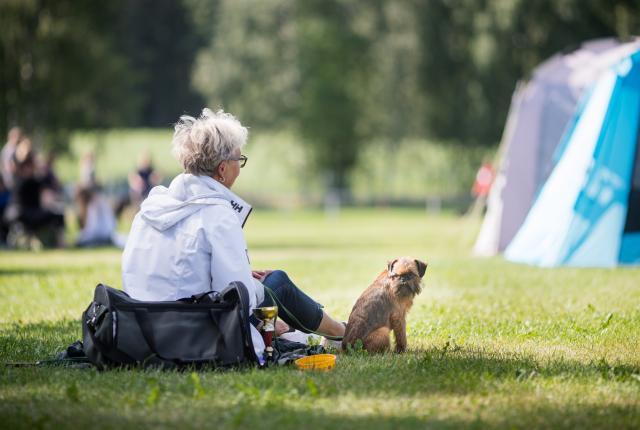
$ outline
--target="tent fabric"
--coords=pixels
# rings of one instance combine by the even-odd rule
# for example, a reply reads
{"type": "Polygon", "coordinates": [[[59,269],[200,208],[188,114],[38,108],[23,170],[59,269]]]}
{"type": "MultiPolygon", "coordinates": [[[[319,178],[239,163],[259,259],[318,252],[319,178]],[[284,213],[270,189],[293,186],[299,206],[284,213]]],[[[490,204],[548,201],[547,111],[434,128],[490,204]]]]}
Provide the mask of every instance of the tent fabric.
{"type": "Polygon", "coordinates": [[[629,224],[627,217],[634,176],[634,164],[638,150],[638,124],[640,116],[640,52],[636,52],[602,74],[575,120],[575,128],[569,132],[563,154],[542,188],[523,224],[505,252],[505,257],[513,261],[549,267],[563,265],[586,267],[611,267],[621,263],[640,263],[640,232],[625,233],[625,226],[629,224]]]}
{"type": "Polygon", "coordinates": [[[613,64],[640,48],[640,41],[636,40],[622,45],[614,39],[601,39],[584,43],[580,48],[568,54],[557,54],[539,66],[534,72],[530,81],[519,85],[514,95],[501,145],[501,160],[496,180],[489,196],[487,210],[474,250],[475,255],[490,256],[502,251],[508,246],[520,228],[541,188],[565,150],[567,142],[562,136],[568,136],[575,125],[575,112],[581,110],[580,101],[584,99],[599,76],[613,64]]]}
{"type": "MultiPolygon", "coordinates": [[[[481,229],[473,249],[475,255],[487,257],[498,254],[499,244],[499,232],[502,219],[503,207],[502,192],[505,186],[506,178],[504,172],[500,170],[493,181],[487,201],[487,209],[481,229]]],[[[498,160],[504,158],[507,145],[506,142],[510,142],[515,128],[521,103],[523,99],[521,93],[524,85],[519,82],[513,95],[501,144],[497,156],[498,160]]]]}
{"type": "Polygon", "coordinates": [[[620,255],[620,264],[638,264],[640,261],[640,233],[633,233],[631,234],[625,234],[622,239],[620,255]]]}
{"type": "Polygon", "coordinates": [[[627,212],[627,217],[624,229],[621,246],[619,259],[621,264],[631,264],[640,262],[640,131],[639,133],[633,172],[631,182],[631,189],[629,193],[627,212]]]}

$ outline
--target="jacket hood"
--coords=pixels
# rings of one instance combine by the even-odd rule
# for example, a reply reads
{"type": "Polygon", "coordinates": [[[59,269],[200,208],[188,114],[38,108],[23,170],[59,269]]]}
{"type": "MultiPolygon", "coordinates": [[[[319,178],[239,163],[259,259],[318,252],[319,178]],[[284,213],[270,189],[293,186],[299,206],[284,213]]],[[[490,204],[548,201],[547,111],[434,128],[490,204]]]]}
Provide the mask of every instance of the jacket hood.
{"type": "Polygon", "coordinates": [[[143,201],[139,214],[145,222],[160,231],[170,228],[180,221],[205,207],[209,205],[222,205],[230,207],[239,219],[243,227],[252,209],[250,205],[241,199],[227,188],[210,177],[187,174],[179,174],[171,183],[168,188],[163,186],[157,186],[152,189],[148,197],[143,201]]]}

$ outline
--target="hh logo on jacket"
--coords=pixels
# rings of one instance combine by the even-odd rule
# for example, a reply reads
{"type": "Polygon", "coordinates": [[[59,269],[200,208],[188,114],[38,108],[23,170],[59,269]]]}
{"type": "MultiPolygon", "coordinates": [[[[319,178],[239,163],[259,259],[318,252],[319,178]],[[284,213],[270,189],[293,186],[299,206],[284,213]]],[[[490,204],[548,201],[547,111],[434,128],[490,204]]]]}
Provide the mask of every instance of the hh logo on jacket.
{"type": "Polygon", "coordinates": [[[243,206],[232,200],[231,199],[230,203],[233,209],[239,213],[241,213],[243,209],[243,206]]]}

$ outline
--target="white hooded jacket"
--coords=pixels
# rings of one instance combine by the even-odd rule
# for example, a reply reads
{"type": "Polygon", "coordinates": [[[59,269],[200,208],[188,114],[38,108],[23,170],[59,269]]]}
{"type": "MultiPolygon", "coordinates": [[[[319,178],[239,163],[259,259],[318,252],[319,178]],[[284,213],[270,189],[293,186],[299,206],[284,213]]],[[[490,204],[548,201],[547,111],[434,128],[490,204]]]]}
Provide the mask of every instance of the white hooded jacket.
{"type": "MultiPolygon", "coordinates": [[[[264,286],[252,277],[247,248],[242,229],[252,207],[211,177],[180,174],[171,183],[169,187],[159,186],[153,188],[134,219],[122,257],[123,289],[134,299],[149,301],[171,301],[212,290],[221,291],[234,281],[241,281],[249,291],[251,310],[264,300],[264,286]]],[[[252,338],[257,353],[260,358],[265,345],[257,330],[251,326],[252,338]]]]}

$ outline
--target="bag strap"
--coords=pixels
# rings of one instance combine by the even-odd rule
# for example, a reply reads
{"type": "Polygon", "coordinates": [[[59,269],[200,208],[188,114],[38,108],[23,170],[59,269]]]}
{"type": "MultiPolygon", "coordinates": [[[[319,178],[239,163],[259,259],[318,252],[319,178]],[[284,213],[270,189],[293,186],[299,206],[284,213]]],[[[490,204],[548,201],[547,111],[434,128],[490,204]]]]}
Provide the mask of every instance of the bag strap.
{"type": "MultiPolygon", "coordinates": [[[[146,358],[145,361],[155,359],[157,364],[157,359],[176,364],[179,359],[172,359],[164,357],[159,354],[153,334],[152,326],[150,322],[147,309],[139,308],[134,309],[135,318],[139,325],[144,339],[151,349],[152,353],[152,356],[146,358]]],[[[216,331],[220,334],[220,340],[223,348],[226,348],[226,341],[215,314],[214,310],[210,309],[208,313],[214,326],[216,331]]],[[[192,359],[188,359],[189,362],[200,363],[204,363],[212,361],[209,357],[196,360],[192,359]]]]}
{"type": "Polygon", "coordinates": [[[135,318],[139,325],[144,339],[150,348],[153,355],[145,358],[144,362],[149,362],[153,364],[164,364],[158,360],[175,364],[175,360],[166,358],[160,355],[157,349],[148,315],[148,310],[141,308],[136,308],[134,311],[135,318]]]}
{"type": "Polygon", "coordinates": [[[74,357],[70,358],[59,358],[47,359],[39,360],[31,362],[4,362],[0,363],[0,366],[11,367],[13,368],[26,367],[59,366],[68,366],[80,364],[93,364],[88,357],[74,357]]]}
{"type": "Polygon", "coordinates": [[[227,346],[226,341],[224,334],[224,332],[222,331],[220,326],[216,317],[215,311],[213,309],[209,309],[209,314],[214,325],[218,333],[220,333],[220,340],[222,344],[222,347],[226,349],[227,346]]]}
{"type": "Polygon", "coordinates": [[[195,303],[201,303],[206,297],[212,303],[219,303],[221,300],[221,296],[220,292],[214,290],[210,290],[205,292],[193,295],[192,296],[179,299],[176,301],[183,302],[192,304],[195,303]]]}
{"type": "Polygon", "coordinates": [[[248,290],[242,282],[236,281],[230,283],[226,290],[222,292],[223,298],[229,290],[234,290],[237,292],[240,304],[239,315],[243,330],[245,347],[249,356],[254,363],[260,363],[260,360],[255,351],[252,338],[249,318],[250,306],[250,302],[248,290]]]}

